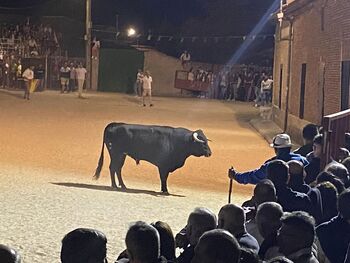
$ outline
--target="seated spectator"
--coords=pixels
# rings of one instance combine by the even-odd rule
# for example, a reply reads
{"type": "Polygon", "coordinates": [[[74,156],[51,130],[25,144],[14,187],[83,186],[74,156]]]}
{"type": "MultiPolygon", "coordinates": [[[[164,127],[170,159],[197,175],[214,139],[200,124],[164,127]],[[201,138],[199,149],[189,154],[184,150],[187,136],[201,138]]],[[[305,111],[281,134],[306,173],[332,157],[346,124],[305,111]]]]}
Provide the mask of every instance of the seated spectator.
{"type": "Polygon", "coordinates": [[[322,216],[319,222],[316,223],[320,224],[326,222],[330,220],[338,214],[337,205],[337,201],[338,195],[337,190],[333,184],[329,182],[324,182],[317,185],[316,188],[320,191],[321,195],[322,205],[322,216]]]}
{"type": "Polygon", "coordinates": [[[139,221],[133,224],[129,229],[126,235],[125,242],[126,243],[128,259],[123,259],[116,261],[119,263],[123,262],[138,263],[155,263],[163,261],[160,257],[160,239],[158,231],[152,226],[144,222],[139,221]]]}
{"type": "Polygon", "coordinates": [[[268,164],[267,169],[267,178],[271,180],[274,184],[276,189],[277,199],[278,203],[283,207],[283,211],[288,212],[299,211],[299,210],[307,212],[311,212],[311,202],[308,196],[302,193],[296,192],[289,188],[287,184],[289,177],[289,168],[287,163],[281,160],[274,160],[268,164]]]}
{"type": "Polygon", "coordinates": [[[302,134],[304,145],[296,150],[295,149],[294,153],[299,154],[305,157],[311,152],[313,151],[313,141],[316,135],[317,137],[318,133],[318,130],[316,125],[312,124],[307,124],[303,129],[302,134]]]}
{"type": "Polygon", "coordinates": [[[0,262],[3,263],[21,263],[21,258],[17,251],[16,251],[13,249],[4,245],[0,245],[0,262]]]}
{"type": "Polygon", "coordinates": [[[323,171],[317,176],[316,183],[319,184],[323,182],[329,182],[333,184],[336,187],[338,194],[341,194],[345,189],[344,183],[341,180],[331,173],[329,172],[323,171]]]}
{"type": "Polygon", "coordinates": [[[256,218],[259,231],[261,235],[264,239],[260,247],[259,254],[260,259],[264,260],[268,260],[276,257],[281,255],[278,250],[277,237],[277,233],[281,226],[281,218],[283,215],[283,211],[282,207],[278,203],[272,202],[267,202],[260,205],[257,212],[256,218]]]}
{"type": "Polygon", "coordinates": [[[316,179],[317,175],[320,173],[321,167],[321,162],[323,143],[323,135],[321,134],[315,137],[313,141],[313,151],[307,155],[307,158],[310,164],[306,166],[305,169],[306,172],[305,183],[309,184],[313,183],[316,179]]]}
{"type": "Polygon", "coordinates": [[[247,232],[245,226],[245,215],[244,210],[240,207],[233,204],[227,204],[220,209],[218,219],[218,228],[226,230],[230,232],[237,240],[240,246],[248,248],[253,250],[257,253],[259,249],[259,245],[256,239],[247,232]]]}
{"type": "Polygon", "coordinates": [[[318,189],[312,188],[308,185],[305,183],[304,178],[306,174],[304,169],[303,164],[298,161],[294,161],[292,160],[287,163],[289,167],[289,174],[290,176],[288,186],[294,191],[306,194],[309,196],[312,205],[311,208],[312,210],[310,211],[311,215],[315,218],[316,222],[319,223],[322,217],[322,201],[321,194],[318,189]]]}
{"type": "Polygon", "coordinates": [[[315,232],[314,221],[312,217],[308,214],[304,212],[298,211],[297,212],[293,212],[282,217],[281,221],[282,225],[277,236],[279,251],[289,259],[296,263],[318,263],[318,260],[314,256],[312,252],[312,247],[314,242],[315,236],[315,232]]]}
{"type": "Polygon", "coordinates": [[[334,161],[332,162],[326,166],[324,170],[331,173],[341,180],[344,184],[344,185],[346,188],[349,184],[349,173],[345,166],[342,164],[334,161]]]}
{"type": "Polygon", "coordinates": [[[288,186],[293,190],[301,193],[308,194],[311,189],[311,187],[304,182],[305,173],[303,164],[301,162],[292,160],[287,163],[289,167],[289,174],[290,178],[289,179],[288,186]]]}
{"type": "Polygon", "coordinates": [[[224,230],[219,229],[215,229],[207,232],[203,234],[199,240],[194,252],[192,263],[212,263],[216,262],[225,263],[238,263],[240,258],[240,247],[237,241],[233,235],[228,232],[224,230]]]}
{"type": "Polygon", "coordinates": [[[330,262],[338,263],[344,262],[350,241],[350,189],[348,189],[343,191],[343,193],[339,195],[338,202],[338,207],[339,215],[335,217],[329,221],[322,224],[317,227],[316,230],[317,235],[322,248],[326,256],[330,262]]]}
{"type": "MultiPolygon", "coordinates": [[[[252,218],[246,223],[246,228],[248,233],[252,235],[258,242],[260,246],[262,244],[263,238],[259,232],[256,221],[256,211],[259,205],[264,203],[267,202],[276,202],[277,200],[276,194],[276,190],[273,184],[270,180],[265,179],[258,183],[254,189],[254,194],[251,201],[253,208],[249,208],[250,212],[245,216],[252,214],[252,218]]],[[[244,204],[243,207],[245,206],[244,204]]]]}
{"type": "Polygon", "coordinates": [[[196,208],[189,216],[185,230],[186,236],[189,244],[180,255],[177,259],[177,263],[190,263],[194,255],[194,249],[198,242],[200,237],[207,231],[215,229],[217,225],[217,221],[216,217],[214,213],[208,209],[204,208],[196,208]]]}
{"type": "Polygon", "coordinates": [[[106,236],[102,232],[92,229],[83,228],[79,228],[70,232],[64,237],[62,241],[61,256],[61,263],[84,263],[89,262],[102,263],[106,262],[106,255],[107,247],[106,249],[107,240],[106,236]]]}
{"type": "Polygon", "coordinates": [[[151,225],[156,228],[160,236],[160,255],[167,259],[169,261],[173,261],[176,259],[175,252],[175,240],[173,234],[173,233],[170,227],[167,223],[159,221],[155,222],[157,223],[152,223],[151,225]]]}
{"type": "Polygon", "coordinates": [[[292,145],[290,137],[288,134],[279,134],[273,138],[273,143],[270,145],[275,149],[276,156],[268,160],[259,168],[255,170],[242,173],[237,173],[234,169],[230,169],[228,174],[230,179],[233,179],[242,184],[256,184],[260,181],[266,178],[266,169],[269,163],[274,160],[282,160],[286,162],[292,160],[296,160],[302,162],[304,166],[308,165],[306,158],[298,154],[291,153],[291,149],[292,145]]]}

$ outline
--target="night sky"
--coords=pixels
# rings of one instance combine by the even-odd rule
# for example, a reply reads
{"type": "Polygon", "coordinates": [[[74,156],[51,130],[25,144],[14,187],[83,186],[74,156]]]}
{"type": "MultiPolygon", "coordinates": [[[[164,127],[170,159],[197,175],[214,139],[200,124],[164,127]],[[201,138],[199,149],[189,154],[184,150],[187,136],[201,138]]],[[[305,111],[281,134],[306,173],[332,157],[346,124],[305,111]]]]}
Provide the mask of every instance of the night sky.
{"type": "MultiPolygon", "coordinates": [[[[109,25],[115,28],[116,22],[116,15],[119,14],[119,30],[125,32],[126,28],[132,25],[136,28],[140,34],[146,35],[150,32],[154,35],[160,34],[167,35],[174,35],[175,37],[190,36],[209,37],[214,36],[247,35],[257,23],[261,17],[272,3],[274,0],[92,0],[92,13],[94,25],[109,25]]],[[[85,0],[0,0],[0,12],[4,13],[19,13],[27,15],[33,15],[66,16],[84,22],[85,12],[85,0]],[[3,7],[16,8],[14,9],[4,9],[3,7]],[[32,6],[32,8],[23,8],[32,6]]],[[[159,43],[153,43],[160,49],[169,53],[179,53],[181,49],[186,48],[186,42],[184,47],[180,47],[175,43],[166,43],[166,45],[159,43]]],[[[227,50],[226,54],[218,55],[224,60],[240,43],[219,43],[218,48],[227,50]]],[[[188,43],[187,48],[197,50],[202,49],[197,53],[207,53],[207,49],[203,43],[188,43]]],[[[267,33],[273,34],[274,28],[272,21],[263,31],[267,33]]],[[[274,41],[270,41],[265,47],[272,46],[274,41]]],[[[211,60],[214,58],[206,58],[204,57],[199,60],[211,60]]]]}

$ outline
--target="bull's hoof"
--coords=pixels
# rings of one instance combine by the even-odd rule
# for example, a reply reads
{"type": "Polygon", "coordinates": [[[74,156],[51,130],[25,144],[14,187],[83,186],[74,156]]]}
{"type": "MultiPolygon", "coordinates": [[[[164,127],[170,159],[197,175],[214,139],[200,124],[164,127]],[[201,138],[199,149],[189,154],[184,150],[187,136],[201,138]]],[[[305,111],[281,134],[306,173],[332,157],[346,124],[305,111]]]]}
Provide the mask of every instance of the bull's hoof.
{"type": "Polygon", "coordinates": [[[111,186],[113,189],[117,189],[118,188],[116,184],[112,184],[112,186],[111,186]]]}

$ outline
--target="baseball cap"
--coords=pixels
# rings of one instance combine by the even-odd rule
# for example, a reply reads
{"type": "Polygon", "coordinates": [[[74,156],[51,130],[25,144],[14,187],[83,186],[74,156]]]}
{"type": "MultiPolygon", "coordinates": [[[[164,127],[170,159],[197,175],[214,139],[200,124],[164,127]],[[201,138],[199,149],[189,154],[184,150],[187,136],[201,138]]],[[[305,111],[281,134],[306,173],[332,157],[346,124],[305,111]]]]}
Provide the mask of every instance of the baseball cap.
{"type": "Polygon", "coordinates": [[[282,148],[291,147],[292,145],[290,137],[288,134],[277,134],[273,139],[272,145],[271,143],[270,145],[271,147],[276,148],[282,148]]]}

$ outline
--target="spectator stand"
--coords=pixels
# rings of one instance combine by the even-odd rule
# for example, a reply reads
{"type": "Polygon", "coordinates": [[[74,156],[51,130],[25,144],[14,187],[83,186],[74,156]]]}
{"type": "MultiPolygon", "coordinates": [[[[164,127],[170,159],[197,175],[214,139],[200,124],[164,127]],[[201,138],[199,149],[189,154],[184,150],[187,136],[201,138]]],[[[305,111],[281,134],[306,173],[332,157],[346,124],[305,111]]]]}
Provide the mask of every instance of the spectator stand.
{"type": "Polygon", "coordinates": [[[210,86],[210,82],[209,81],[205,81],[197,80],[196,78],[192,80],[190,79],[189,78],[189,74],[190,72],[183,70],[177,70],[175,74],[175,88],[176,88],[181,90],[181,94],[183,94],[183,90],[185,90],[200,93],[204,93],[206,98],[208,95],[209,90],[210,86]]]}
{"type": "Polygon", "coordinates": [[[323,152],[323,157],[321,165],[321,168],[324,168],[327,164],[333,160],[337,160],[339,148],[344,147],[345,143],[345,133],[350,132],[350,109],[329,115],[323,117],[322,124],[324,137],[323,152]]]}

